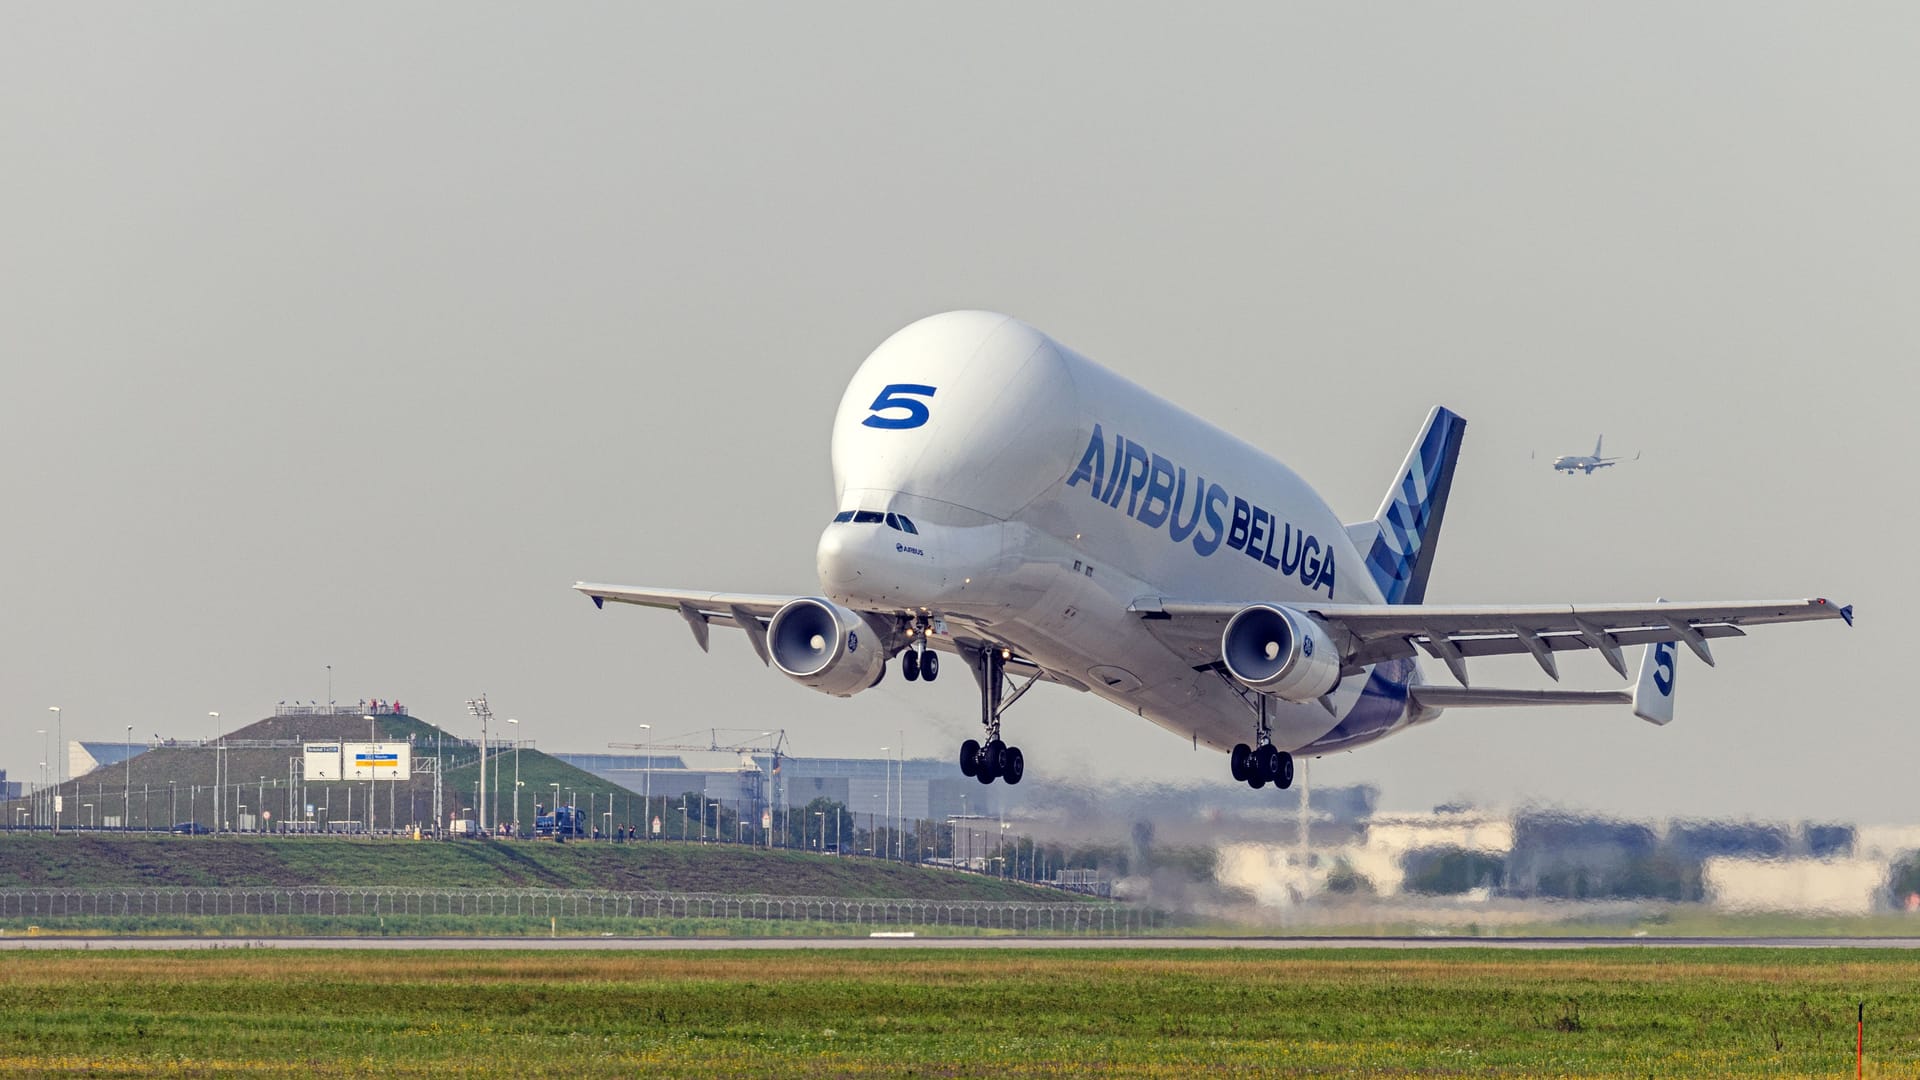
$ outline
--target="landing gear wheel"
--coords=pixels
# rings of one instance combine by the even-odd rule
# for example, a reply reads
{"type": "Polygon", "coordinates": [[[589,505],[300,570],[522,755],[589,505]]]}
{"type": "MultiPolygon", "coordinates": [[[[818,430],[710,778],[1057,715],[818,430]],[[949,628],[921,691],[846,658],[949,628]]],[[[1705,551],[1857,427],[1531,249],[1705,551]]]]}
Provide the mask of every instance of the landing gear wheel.
{"type": "Polygon", "coordinates": [[[1002,775],[1006,749],[1004,743],[997,739],[987,743],[982,749],[980,761],[975,777],[983,784],[989,784],[995,779],[1002,775]]]}
{"type": "Polygon", "coordinates": [[[1278,756],[1278,770],[1275,777],[1276,786],[1281,789],[1286,789],[1290,787],[1294,774],[1294,763],[1290,753],[1280,752],[1278,756]]]}
{"type": "Polygon", "coordinates": [[[919,660],[920,678],[929,683],[936,680],[939,670],[938,655],[929,649],[923,652],[919,660]]]}
{"type": "Polygon", "coordinates": [[[920,677],[921,671],[920,659],[916,651],[910,648],[902,654],[901,660],[903,677],[907,682],[915,681],[920,677]]]}
{"type": "Polygon", "coordinates": [[[960,749],[959,762],[964,776],[972,777],[976,775],[981,753],[981,747],[977,740],[969,739],[963,742],[960,749]]]}
{"type": "Polygon", "coordinates": [[[1234,745],[1230,754],[1230,769],[1233,779],[1238,782],[1247,782],[1249,778],[1248,771],[1250,758],[1252,754],[1251,748],[1243,743],[1234,745]]]}
{"type": "Polygon", "coordinates": [[[1270,744],[1260,746],[1254,753],[1251,766],[1248,771],[1251,775],[1249,781],[1255,788],[1262,787],[1268,780],[1277,780],[1279,773],[1279,761],[1280,753],[1270,744]]]}
{"type": "Polygon", "coordinates": [[[1257,790],[1263,788],[1267,781],[1261,776],[1255,775],[1249,778],[1247,782],[1253,789],[1257,790]]]}
{"type": "Polygon", "coordinates": [[[1004,753],[1001,764],[1002,776],[1006,783],[1010,785],[1015,785],[1019,783],[1024,773],[1024,757],[1022,751],[1017,747],[1008,747],[1004,753]]]}

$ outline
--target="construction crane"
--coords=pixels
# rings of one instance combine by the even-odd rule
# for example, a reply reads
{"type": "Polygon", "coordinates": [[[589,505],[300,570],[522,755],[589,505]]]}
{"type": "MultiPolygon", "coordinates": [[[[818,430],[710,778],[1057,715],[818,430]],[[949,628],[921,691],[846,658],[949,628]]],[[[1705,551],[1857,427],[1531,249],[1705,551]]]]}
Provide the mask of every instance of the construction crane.
{"type": "MultiPolygon", "coordinates": [[[[607,744],[609,748],[634,750],[727,752],[748,754],[759,753],[771,754],[776,770],[784,752],[782,748],[786,740],[784,729],[757,732],[758,740],[744,740],[736,744],[723,744],[719,737],[721,731],[731,734],[752,732],[754,729],[731,729],[709,728],[709,742],[704,745],[691,742],[673,741],[653,741],[644,743],[612,742],[607,744]]],[[[690,732],[684,735],[674,736],[674,741],[698,734],[690,732]]]]}
{"type": "MultiPolygon", "coordinates": [[[[705,745],[683,740],[697,736],[697,731],[671,737],[674,741],[656,741],[645,743],[609,742],[608,748],[646,751],[650,754],[661,751],[725,752],[748,755],[762,753],[771,754],[771,766],[765,777],[766,808],[770,814],[774,803],[774,780],[779,776],[786,736],[784,729],[765,730],[709,728],[709,741],[705,745]],[[724,744],[719,735],[724,731],[731,736],[737,734],[758,736],[724,744]]],[[[769,828],[767,841],[771,844],[772,832],[769,828]]],[[[650,805],[652,797],[649,791],[648,798],[650,805]]]]}

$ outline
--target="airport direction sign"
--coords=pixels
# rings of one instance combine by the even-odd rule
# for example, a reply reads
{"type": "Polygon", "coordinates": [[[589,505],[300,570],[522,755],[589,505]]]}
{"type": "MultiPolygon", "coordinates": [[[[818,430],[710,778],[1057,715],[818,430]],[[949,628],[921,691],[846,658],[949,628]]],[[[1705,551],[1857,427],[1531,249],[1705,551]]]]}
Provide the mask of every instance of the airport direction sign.
{"type": "Polygon", "coordinates": [[[303,776],[306,781],[338,780],[342,778],[342,743],[307,743],[303,745],[303,776]]]}
{"type": "Polygon", "coordinates": [[[383,742],[379,743],[342,743],[348,779],[362,780],[371,779],[410,780],[410,744],[403,742],[383,742]]]}

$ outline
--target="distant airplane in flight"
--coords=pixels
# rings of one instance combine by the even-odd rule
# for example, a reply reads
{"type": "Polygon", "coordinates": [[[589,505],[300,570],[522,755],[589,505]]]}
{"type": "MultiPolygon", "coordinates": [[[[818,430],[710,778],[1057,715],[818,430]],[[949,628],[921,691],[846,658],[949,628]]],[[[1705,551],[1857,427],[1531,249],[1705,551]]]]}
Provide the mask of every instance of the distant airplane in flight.
{"type": "MultiPolygon", "coordinates": [[[[818,592],[774,595],[583,583],[574,586],[600,606],[610,601],[676,611],[705,650],[711,625],[740,628],[758,657],[801,685],[843,698],[877,685],[892,664],[906,682],[933,682],[948,658],[966,670],[979,689],[981,734],[958,747],[959,771],[983,783],[1021,781],[1025,755],[1002,739],[1002,714],[1040,680],[1095,695],[1190,742],[1227,753],[1230,776],[1255,788],[1291,785],[1295,754],[1341,753],[1437,718],[1443,709],[1527,705],[1624,704],[1655,725],[1671,721],[1678,648],[1712,664],[1708,643],[1781,622],[1852,619],[1852,608],[1821,599],[1603,604],[1424,603],[1466,421],[1446,408],[1432,408],[1372,518],[1346,523],[1289,467],[1013,318],[982,311],[930,316],[887,338],[854,374],[831,429],[835,504],[817,544],[818,592]],[[1593,649],[1624,679],[1629,648],[1645,649],[1634,692],[1469,686],[1468,658],[1528,654],[1555,680],[1559,654],[1593,649]],[[1459,685],[1426,682],[1416,661],[1423,655],[1443,662],[1459,685]]],[[[644,656],[648,680],[692,680],[677,659],[644,656]]],[[[1810,656],[1804,678],[1834,671],[1840,648],[1810,656]]],[[[1333,406],[1365,407],[1361,386],[1333,406]]]]}
{"type": "Polygon", "coordinates": [[[1604,434],[1596,438],[1596,445],[1591,455],[1563,455],[1555,459],[1552,465],[1553,470],[1571,475],[1577,471],[1590,474],[1596,469],[1611,466],[1623,460],[1639,460],[1639,452],[1631,459],[1616,457],[1610,458],[1601,456],[1604,434]]]}

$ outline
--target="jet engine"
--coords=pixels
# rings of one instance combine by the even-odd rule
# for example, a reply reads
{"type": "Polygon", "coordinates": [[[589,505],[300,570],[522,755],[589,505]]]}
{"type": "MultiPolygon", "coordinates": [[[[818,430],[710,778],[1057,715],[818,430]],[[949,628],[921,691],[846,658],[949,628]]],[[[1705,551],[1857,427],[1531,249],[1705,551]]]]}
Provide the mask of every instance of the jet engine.
{"type": "Polygon", "coordinates": [[[1286,607],[1262,604],[1244,608],[1228,621],[1221,640],[1222,660],[1231,676],[1248,686],[1293,702],[1313,701],[1331,691],[1340,682],[1341,654],[1322,625],[1310,616],[1286,607]]]}
{"type": "Polygon", "coordinates": [[[766,634],[773,664],[783,673],[805,685],[824,693],[846,697],[875,685],[884,674],[887,657],[881,634],[856,612],[824,598],[799,598],[785,604],[770,620],[766,634]]]}

